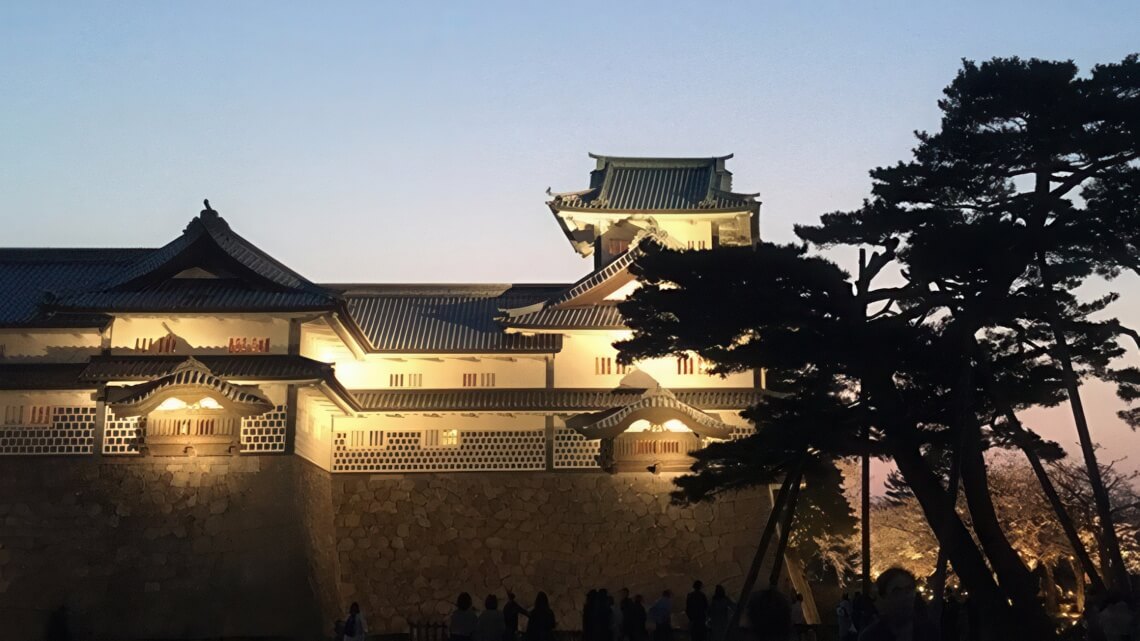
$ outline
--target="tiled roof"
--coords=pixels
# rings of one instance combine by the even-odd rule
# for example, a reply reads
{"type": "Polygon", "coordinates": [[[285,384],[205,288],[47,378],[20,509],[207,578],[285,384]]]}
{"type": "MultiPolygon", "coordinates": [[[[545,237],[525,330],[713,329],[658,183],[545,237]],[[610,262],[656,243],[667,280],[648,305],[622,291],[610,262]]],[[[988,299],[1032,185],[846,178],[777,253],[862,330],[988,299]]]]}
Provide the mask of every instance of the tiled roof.
{"type": "Polygon", "coordinates": [[[557,335],[526,336],[505,333],[495,319],[503,308],[524,306],[541,301],[562,290],[565,286],[525,286],[497,285],[464,286],[452,285],[426,285],[422,286],[367,286],[347,287],[344,296],[350,315],[361,329],[375,352],[426,353],[553,353],[561,350],[561,337],[557,335]]]}
{"type": "MultiPolygon", "coordinates": [[[[300,356],[280,355],[219,355],[215,356],[195,356],[217,376],[228,379],[263,380],[298,380],[321,379],[332,374],[331,365],[300,356]]],[[[166,375],[186,360],[186,356],[94,356],[78,376],[82,381],[122,381],[149,380],[166,375]]]]}
{"type": "Polygon", "coordinates": [[[499,320],[504,326],[517,329],[555,329],[559,328],[594,329],[620,329],[626,326],[615,302],[606,301],[594,302],[623,286],[634,279],[628,268],[644,253],[641,243],[651,241],[666,243],[671,242],[658,230],[648,230],[639,236],[631,248],[604,267],[589,274],[545,301],[514,308],[504,308],[499,320]],[[577,301],[592,292],[596,293],[586,301],[577,301]]]}
{"type": "MultiPolygon", "coordinates": [[[[462,389],[440,390],[351,390],[363,411],[412,412],[454,411],[562,411],[569,412],[598,411],[623,407],[641,401],[646,390],[640,389],[598,390],[584,389],[462,389]]],[[[707,410],[742,410],[758,402],[764,393],[754,389],[687,389],[672,391],[678,401],[698,409],[707,410]]]]}
{"type": "Polygon", "coordinates": [[[547,302],[547,306],[555,306],[569,302],[582,295],[602,285],[607,281],[627,271],[630,267],[644,252],[638,247],[633,247],[604,267],[584,277],[573,285],[562,292],[556,297],[547,302]]]}
{"type": "Polygon", "coordinates": [[[80,363],[68,364],[28,363],[0,363],[0,390],[67,390],[96,389],[96,384],[79,380],[80,374],[87,365],[80,363]]]}
{"type": "Polygon", "coordinates": [[[152,250],[143,249],[0,249],[0,326],[31,325],[35,326],[54,325],[73,327],[99,326],[107,321],[93,316],[56,318],[44,312],[41,307],[46,295],[94,286],[121,272],[124,267],[152,250]]]}
{"type": "Polygon", "coordinates": [[[160,249],[0,249],[0,326],[47,326],[84,327],[105,325],[107,319],[93,314],[99,312],[132,311],[299,311],[333,309],[337,295],[301,277],[232,231],[227,223],[210,209],[190,221],[182,235],[160,249]],[[172,278],[189,267],[214,268],[223,278],[172,278]]]}
{"type": "Polygon", "coordinates": [[[691,430],[703,437],[720,438],[730,438],[733,427],[681,401],[668,390],[658,388],[646,392],[637,400],[615,410],[577,417],[573,428],[587,438],[610,438],[626,430],[644,412],[666,411],[665,416],[684,416],[691,430]]]}
{"type": "Polygon", "coordinates": [[[504,324],[512,328],[523,329],[622,329],[626,327],[624,319],[615,304],[607,303],[588,306],[555,308],[547,307],[537,311],[519,315],[504,319],[504,324]]]}
{"type": "Polygon", "coordinates": [[[235,385],[218,376],[202,363],[194,358],[184,358],[182,362],[169,373],[153,381],[123,388],[108,389],[108,401],[115,409],[117,415],[130,415],[125,410],[144,411],[150,401],[152,405],[164,394],[168,395],[176,388],[205,388],[213,392],[247,410],[258,410],[245,415],[267,411],[273,407],[272,403],[255,388],[235,385]]]}
{"type": "MultiPolygon", "coordinates": [[[[120,289],[127,288],[156,271],[170,266],[185,254],[203,251],[214,246],[240,266],[281,288],[307,291],[328,296],[328,292],[287,267],[233,231],[225,220],[212,210],[207,209],[191,221],[179,237],[134,263],[110,281],[104,284],[103,289],[120,289]]],[[[178,270],[181,265],[172,267],[178,270]]]]}
{"type": "Polygon", "coordinates": [[[335,305],[336,294],[305,279],[232,231],[227,223],[213,209],[207,209],[191,221],[180,236],[163,247],[143,255],[94,287],[75,288],[49,302],[53,309],[95,311],[259,311],[332,309],[335,305]],[[173,278],[188,267],[198,267],[219,272],[219,278],[173,278]]]}
{"type": "Polygon", "coordinates": [[[653,211],[659,212],[703,210],[749,210],[758,204],[754,195],[732,193],[731,188],[731,173],[724,169],[724,160],[730,157],[661,159],[655,158],[632,158],[596,156],[598,166],[591,175],[591,186],[588,190],[554,195],[549,205],[556,210],[653,211]]]}
{"type": "Polygon", "coordinates": [[[50,304],[54,309],[68,310],[121,312],[167,310],[183,310],[199,312],[241,311],[265,311],[282,310],[297,311],[330,309],[333,305],[329,296],[306,290],[269,290],[251,287],[242,281],[234,279],[171,279],[135,290],[109,290],[75,293],[55,300],[50,304]]]}

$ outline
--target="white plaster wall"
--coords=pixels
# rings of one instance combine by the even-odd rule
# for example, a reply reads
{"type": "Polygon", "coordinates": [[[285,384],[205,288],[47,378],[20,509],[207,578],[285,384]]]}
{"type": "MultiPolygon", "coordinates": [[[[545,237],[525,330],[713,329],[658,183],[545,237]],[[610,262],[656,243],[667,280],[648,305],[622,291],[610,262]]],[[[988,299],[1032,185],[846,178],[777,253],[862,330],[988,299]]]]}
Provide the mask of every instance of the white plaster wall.
{"type": "Polygon", "coordinates": [[[545,425],[545,417],[540,414],[501,414],[489,413],[476,415],[459,413],[421,414],[409,414],[399,415],[378,413],[355,417],[336,417],[333,421],[336,430],[379,430],[391,431],[441,429],[480,430],[490,431],[542,429],[545,425]]]}
{"type": "Polygon", "coordinates": [[[257,387],[275,406],[282,406],[286,405],[288,392],[286,384],[262,384],[257,387]]]}
{"type": "Polygon", "coordinates": [[[136,339],[159,339],[171,333],[178,337],[175,353],[226,354],[230,337],[270,338],[270,353],[283,354],[288,352],[289,319],[266,316],[227,317],[211,316],[165,317],[128,315],[115,318],[111,328],[111,344],[113,353],[135,353],[136,339]]]}
{"type": "Polygon", "coordinates": [[[299,351],[301,356],[328,363],[340,363],[352,361],[355,357],[352,352],[332,329],[326,321],[322,318],[302,324],[299,351]]]}
{"type": "MultiPolygon", "coordinates": [[[[74,406],[83,407],[95,405],[94,391],[10,391],[0,391],[0,407],[24,405],[25,406],[39,405],[54,406],[74,406]]],[[[0,412],[0,420],[2,420],[2,412],[0,412]]]]}
{"type": "Polygon", "coordinates": [[[0,345],[3,345],[2,354],[6,361],[78,362],[83,362],[100,351],[101,337],[97,330],[77,331],[20,331],[6,330],[0,332],[0,345]]]}
{"type": "Polygon", "coordinates": [[[381,389],[390,387],[390,375],[394,373],[405,373],[405,381],[409,380],[407,375],[415,373],[422,374],[422,389],[441,389],[462,388],[464,373],[494,373],[496,388],[540,388],[545,386],[545,363],[542,357],[518,356],[476,356],[466,357],[444,356],[424,356],[368,355],[363,361],[349,360],[337,362],[335,366],[338,379],[349,389],[381,389]]]}
{"type": "Polygon", "coordinates": [[[661,216],[657,219],[660,228],[667,232],[672,238],[680,242],[682,246],[687,246],[688,241],[703,241],[706,248],[712,248],[712,221],[702,220],[693,221],[683,219],[679,220],[668,216],[661,216]]]}
{"type": "Polygon", "coordinates": [[[317,402],[324,395],[313,390],[304,389],[299,391],[294,448],[295,453],[325,470],[331,470],[332,448],[332,411],[317,402]]]}
{"type": "MultiPolygon", "coordinates": [[[[554,357],[554,378],[555,388],[612,388],[619,384],[624,375],[616,373],[616,360],[611,375],[595,375],[595,357],[606,356],[616,359],[618,353],[611,345],[629,332],[595,333],[582,332],[565,336],[562,351],[554,357]]],[[[724,378],[696,373],[689,375],[678,375],[675,357],[640,361],[635,366],[650,375],[662,385],[671,388],[693,388],[716,387],[741,388],[752,387],[753,379],[751,372],[734,374],[724,378]]]]}

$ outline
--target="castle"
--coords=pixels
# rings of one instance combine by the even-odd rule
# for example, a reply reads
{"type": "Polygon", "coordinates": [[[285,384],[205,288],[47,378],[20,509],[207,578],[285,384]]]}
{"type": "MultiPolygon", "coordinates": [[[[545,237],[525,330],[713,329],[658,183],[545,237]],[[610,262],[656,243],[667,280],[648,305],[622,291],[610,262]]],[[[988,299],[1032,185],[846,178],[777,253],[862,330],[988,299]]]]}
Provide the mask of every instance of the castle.
{"type": "Polygon", "coordinates": [[[669,474],[688,469],[689,453],[710,439],[728,439],[752,429],[738,414],[764,394],[761,372],[710,377],[696,355],[619,365],[612,343],[629,334],[617,305],[638,283],[629,270],[647,240],[692,251],[756,243],[760,204],[754,195],[735,193],[725,157],[664,159],[591,156],[597,161],[586,190],[552,194],[547,205],[575,251],[594,258],[594,270],[570,285],[314,284],[241,236],[210,205],[161,248],[0,249],[0,615],[17,639],[63,605],[79,634],[151,638],[324,630],[349,600],[359,600],[376,629],[399,631],[408,619],[439,617],[457,592],[547,591],[566,617],[589,586],[622,584],[650,591],[673,581],[680,590],[691,576],[737,584],[768,506],[767,495],[746,495],[688,509],[668,504],[669,474]]]}

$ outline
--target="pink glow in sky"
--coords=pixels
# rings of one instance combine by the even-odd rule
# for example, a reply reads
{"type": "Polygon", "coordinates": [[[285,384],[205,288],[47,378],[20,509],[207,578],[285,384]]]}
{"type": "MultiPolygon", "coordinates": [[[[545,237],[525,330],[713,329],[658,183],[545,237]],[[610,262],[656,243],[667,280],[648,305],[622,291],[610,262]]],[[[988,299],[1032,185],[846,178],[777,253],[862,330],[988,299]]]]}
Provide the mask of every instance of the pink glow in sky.
{"type": "MultiPolygon", "coordinates": [[[[858,205],[868,189],[867,169],[908,157],[913,130],[938,126],[937,99],[962,59],[1014,55],[1074,60],[1082,67],[1121,59],[1140,44],[1140,3],[1121,0],[1094,3],[1036,2],[855,3],[346,3],[304,5],[262,2],[1,3],[0,11],[0,205],[3,246],[157,246],[175,237],[206,196],[238,231],[311,279],[328,282],[573,281],[590,267],[571,250],[544,204],[546,187],[567,191],[585,187],[592,164],[585,154],[706,156],[730,153],[738,191],[761,191],[764,237],[790,242],[793,224],[858,205]]],[[[1118,404],[1106,386],[1086,388],[1094,432],[1110,458],[1128,455],[1140,441],[1113,416],[1118,404]]],[[[1028,414],[1036,426],[1074,451],[1072,424],[1063,410],[1028,414]]],[[[1116,315],[1140,326],[1136,278],[1128,278],[1116,315]]]]}

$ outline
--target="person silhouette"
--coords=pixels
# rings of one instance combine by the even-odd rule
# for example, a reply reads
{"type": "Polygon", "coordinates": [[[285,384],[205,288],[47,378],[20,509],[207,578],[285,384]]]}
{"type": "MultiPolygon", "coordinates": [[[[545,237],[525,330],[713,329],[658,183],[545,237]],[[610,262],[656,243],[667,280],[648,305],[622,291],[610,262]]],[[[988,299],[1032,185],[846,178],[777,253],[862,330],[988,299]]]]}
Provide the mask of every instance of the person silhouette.
{"type": "Polygon", "coordinates": [[[525,635],[525,641],[552,641],[554,637],[554,630],[556,626],[556,621],[546,593],[540,591],[536,596],[534,605],[531,609],[525,635]]]}
{"type": "Polygon", "coordinates": [[[364,641],[367,636],[367,625],[358,602],[353,602],[350,606],[348,616],[344,622],[343,631],[343,641],[364,641]]]}
{"type": "Polygon", "coordinates": [[[685,614],[689,622],[689,628],[691,641],[706,641],[707,633],[707,623],[709,604],[707,597],[702,590],[703,586],[702,581],[698,580],[693,583],[693,590],[686,598],[685,614]]]}
{"type": "Polygon", "coordinates": [[[859,637],[860,641],[936,641],[940,636],[940,630],[921,613],[916,606],[917,598],[917,580],[910,571],[896,567],[885,571],[876,579],[875,588],[879,596],[879,608],[880,618],[865,629],[859,637]]]}
{"type": "Polygon", "coordinates": [[[485,600],[485,610],[479,614],[473,637],[474,641],[501,641],[506,631],[505,621],[502,614],[498,609],[498,598],[493,594],[487,596],[485,600]]]}
{"type": "Polygon", "coordinates": [[[505,628],[504,635],[504,641],[516,641],[518,637],[519,621],[520,616],[528,616],[528,611],[516,602],[516,596],[513,592],[508,590],[507,595],[507,601],[503,608],[503,616],[505,628]]]}
{"type": "Polygon", "coordinates": [[[672,641],[673,634],[671,621],[672,607],[672,592],[667,589],[662,592],[661,597],[651,606],[648,612],[649,619],[654,625],[654,629],[652,637],[654,641],[672,641]]]}
{"type": "Polygon", "coordinates": [[[727,635],[728,627],[735,609],[735,605],[728,596],[723,585],[717,585],[714,590],[714,594],[710,602],[708,614],[711,641],[724,641],[727,635]]]}
{"type": "Polygon", "coordinates": [[[472,641],[473,636],[478,622],[478,618],[472,606],[473,602],[470,594],[463,592],[458,595],[455,610],[452,614],[449,623],[449,637],[451,641],[472,641]]]}

